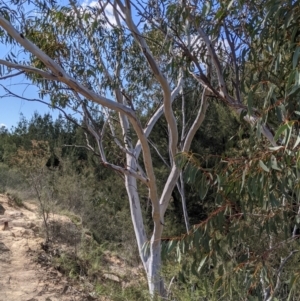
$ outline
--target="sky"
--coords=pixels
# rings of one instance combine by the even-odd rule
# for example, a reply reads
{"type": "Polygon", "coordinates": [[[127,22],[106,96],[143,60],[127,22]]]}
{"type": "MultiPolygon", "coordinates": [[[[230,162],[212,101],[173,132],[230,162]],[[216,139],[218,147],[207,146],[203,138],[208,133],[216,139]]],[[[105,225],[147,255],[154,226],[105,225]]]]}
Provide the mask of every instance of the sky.
{"type": "MultiPolygon", "coordinates": [[[[30,119],[33,114],[36,111],[43,115],[46,113],[52,113],[54,118],[58,117],[58,112],[51,109],[45,105],[37,102],[31,102],[12,97],[0,98],[0,127],[4,125],[9,129],[18,123],[21,112],[26,118],[30,119]]],[[[25,77],[21,75],[19,76],[3,80],[0,81],[0,83],[9,89],[14,93],[24,96],[28,98],[38,98],[38,90],[36,86],[28,85],[29,81],[24,78],[25,77]]],[[[0,44],[0,57],[4,58],[7,53],[9,52],[10,48],[4,45],[0,44]]],[[[1,86],[0,89],[0,97],[6,94],[1,86]]]]}
{"type": "MultiPolygon", "coordinates": [[[[0,85],[0,128],[4,125],[7,129],[11,129],[11,127],[17,125],[20,118],[20,114],[23,114],[29,120],[33,115],[35,111],[42,115],[48,113],[52,114],[54,119],[59,115],[58,111],[50,108],[43,104],[36,102],[27,101],[12,97],[8,97],[2,98],[2,96],[6,94],[2,87],[0,85]]],[[[32,85],[29,85],[29,81],[25,79],[26,78],[22,75],[4,80],[0,80],[0,83],[16,94],[21,95],[27,98],[38,98],[38,88],[32,85]]],[[[12,47],[0,44],[0,59],[4,59],[6,55],[10,52],[11,48],[12,47]]],[[[97,5],[97,1],[92,0],[82,0],[82,6],[84,7],[88,5],[93,6],[97,5]]],[[[115,24],[114,20],[112,9],[111,7],[107,7],[106,11],[111,22],[115,24]]],[[[66,0],[60,0],[58,4],[66,4],[66,0]]]]}
{"type": "MultiPolygon", "coordinates": [[[[0,128],[4,126],[8,129],[11,129],[11,127],[16,125],[20,119],[20,114],[22,114],[28,119],[30,119],[36,111],[42,115],[47,113],[51,113],[55,119],[58,115],[58,112],[47,107],[47,106],[37,102],[32,102],[19,99],[20,98],[8,97],[2,98],[2,96],[6,94],[3,88],[0,85],[0,128]]],[[[38,98],[38,90],[36,86],[30,85],[28,80],[26,80],[24,76],[20,75],[19,76],[3,80],[0,80],[0,84],[1,84],[10,90],[14,93],[29,98],[38,98]]],[[[5,45],[0,43],[0,59],[5,59],[6,55],[11,51],[11,45],[5,45]]],[[[27,4],[23,4],[28,6],[24,9],[31,11],[32,7],[27,4]]],[[[59,0],[60,4],[62,4],[64,0],[59,0]]]]}

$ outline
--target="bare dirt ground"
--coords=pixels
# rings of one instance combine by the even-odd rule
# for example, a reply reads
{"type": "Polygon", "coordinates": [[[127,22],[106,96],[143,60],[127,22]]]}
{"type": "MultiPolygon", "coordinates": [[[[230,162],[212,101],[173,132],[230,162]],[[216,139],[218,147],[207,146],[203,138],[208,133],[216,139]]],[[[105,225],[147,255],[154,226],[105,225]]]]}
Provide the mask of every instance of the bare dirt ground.
{"type": "Polygon", "coordinates": [[[0,194],[0,203],[5,209],[4,215],[0,215],[0,301],[73,301],[96,300],[74,285],[64,276],[58,271],[51,267],[38,263],[37,256],[42,256],[41,251],[41,245],[44,240],[39,234],[42,222],[38,216],[35,204],[26,203],[26,208],[22,207],[18,207],[10,203],[8,197],[0,194]],[[8,228],[4,227],[4,221],[8,221],[8,228]]]}

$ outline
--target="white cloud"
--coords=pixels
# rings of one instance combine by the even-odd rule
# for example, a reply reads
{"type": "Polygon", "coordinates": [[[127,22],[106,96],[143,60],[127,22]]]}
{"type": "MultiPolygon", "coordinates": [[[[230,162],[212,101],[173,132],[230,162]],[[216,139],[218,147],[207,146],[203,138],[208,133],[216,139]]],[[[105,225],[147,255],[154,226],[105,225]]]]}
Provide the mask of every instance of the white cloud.
{"type": "Polygon", "coordinates": [[[7,128],[7,126],[5,124],[1,123],[0,124],[0,128],[7,128]]]}
{"type": "MultiPolygon", "coordinates": [[[[104,10],[106,18],[107,18],[111,25],[117,25],[117,22],[114,14],[114,10],[113,7],[110,3],[106,4],[106,5],[104,10]]],[[[82,4],[81,5],[82,8],[85,9],[88,7],[96,8],[100,8],[100,1],[96,1],[84,0],[82,4]]],[[[103,2],[102,5],[105,5],[103,2]]],[[[108,27],[111,27],[109,24],[108,27]]]]}
{"type": "Polygon", "coordinates": [[[92,1],[84,0],[81,6],[84,8],[88,7],[86,6],[95,7],[99,7],[99,5],[98,1],[92,1]]]}

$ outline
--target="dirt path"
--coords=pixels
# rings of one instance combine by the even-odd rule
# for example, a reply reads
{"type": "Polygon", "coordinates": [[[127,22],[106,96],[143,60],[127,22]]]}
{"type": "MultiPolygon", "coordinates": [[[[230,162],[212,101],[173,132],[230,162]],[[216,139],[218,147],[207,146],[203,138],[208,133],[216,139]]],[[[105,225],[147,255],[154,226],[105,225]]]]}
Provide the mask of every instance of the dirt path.
{"type": "Polygon", "coordinates": [[[41,225],[41,221],[37,215],[34,205],[28,203],[28,209],[14,206],[10,204],[6,196],[0,194],[0,203],[5,209],[4,215],[0,215],[0,301],[67,301],[72,300],[77,301],[92,300],[81,292],[75,289],[62,274],[52,268],[46,267],[38,264],[35,260],[40,252],[43,240],[38,233],[41,225]],[[3,230],[4,221],[8,221],[8,229],[3,230]],[[32,208],[34,210],[27,210],[32,208]]]}

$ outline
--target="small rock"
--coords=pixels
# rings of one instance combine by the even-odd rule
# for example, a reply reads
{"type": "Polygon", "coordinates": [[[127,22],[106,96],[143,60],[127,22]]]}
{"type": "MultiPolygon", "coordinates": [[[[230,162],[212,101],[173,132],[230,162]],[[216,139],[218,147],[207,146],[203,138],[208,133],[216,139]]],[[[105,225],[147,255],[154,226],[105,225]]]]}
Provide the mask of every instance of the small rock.
{"type": "Polygon", "coordinates": [[[0,262],[5,262],[10,263],[11,255],[10,249],[2,242],[0,242],[0,262]]]}
{"type": "Polygon", "coordinates": [[[5,209],[0,203],[0,215],[4,215],[5,211],[5,209]]]}
{"type": "Polygon", "coordinates": [[[4,222],[3,231],[9,230],[8,221],[6,221],[4,222]]]}
{"type": "Polygon", "coordinates": [[[97,299],[96,294],[95,292],[91,292],[93,293],[89,293],[87,297],[87,300],[92,301],[92,300],[96,300],[97,299]]]}
{"type": "Polygon", "coordinates": [[[104,273],[103,276],[106,280],[107,279],[117,282],[120,282],[120,278],[116,275],[107,273],[104,273]]]}
{"type": "Polygon", "coordinates": [[[33,222],[29,222],[29,228],[32,229],[36,227],[36,226],[33,222]]]}
{"type": "Polygon", "coordinates": [[[39,233],[40,229],[36,226],[33,226],[35,227],[31,228],[32,230],[35,234],[39,233]]]}
{"type": "Polygon", "coordinates": [[[47,242],[43,242],[40,244],[42,249],[46,252],[50,251],[49,250],[49,244],[47,242]]]}
{"type": "Polygon", "coordinates": [[[14,211],[12,212],[11,212],[8,214],[10,218],[18,218],[23,216],[24,214],[22,212],[14,211]]]}
{"type": "Polygon", "coordinates": [[[61,294],[64,294],[68,291],[69,287],[70,286],[66,285],[65,286],[62,291],[61,294]]]}
{"type": "Polygon", "coordinates": [[[0,253],[7,252],[11,251],[10,250],[3,242],[0,242],[0,253]]]}

